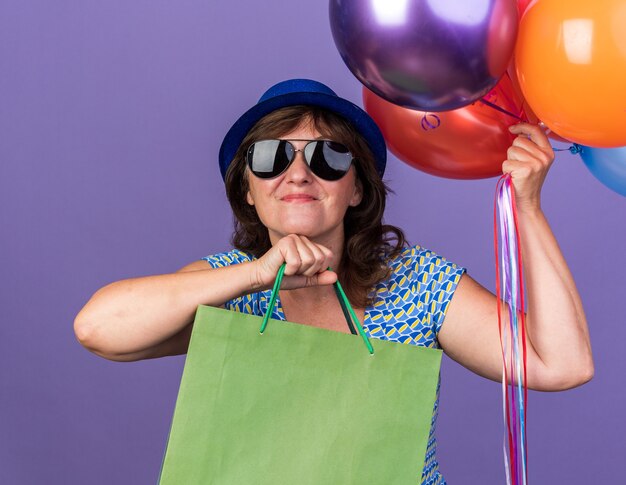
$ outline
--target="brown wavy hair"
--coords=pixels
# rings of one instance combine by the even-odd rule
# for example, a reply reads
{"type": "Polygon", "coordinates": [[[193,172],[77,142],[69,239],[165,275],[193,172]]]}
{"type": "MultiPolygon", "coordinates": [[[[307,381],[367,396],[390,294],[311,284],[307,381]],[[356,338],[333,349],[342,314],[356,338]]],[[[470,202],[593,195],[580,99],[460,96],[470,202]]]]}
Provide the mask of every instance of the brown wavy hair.
{"type": "Polygon", "coordinates": [[[271,244],[268,231],[259,218],[255,208],[247,203],[246,196],[248,189],[248,174],[245,156],[247,149],[253,142],[264,139],[281,137],[307,122],[311,123],[323,136],[346,145],[355,157],[354,164],[357,175],[357,183],[361,184],[363,197],[359,205],[348,208],[344,218],[344,244],[342,260],[337,272],[341,283],[351,304],[359,309],[371,305],[374,295],[370,292],[376,284],[389,277],[390,270],[385,263],[386,259],[396,256],[407,243],[403,231],[395,226],[383,224],[382,220],[387,196],[390,191],[377,172],[374,157],[365,140],[347,120],[332,112],[319,107],[299,105],[282,108],[272,112],[258,121],[245,137],[237,151],[226,173],[226,193],[234,214],[234,230],[231,241],[235,248],[248,252],[259,258],[271,248],[271,244]]]}

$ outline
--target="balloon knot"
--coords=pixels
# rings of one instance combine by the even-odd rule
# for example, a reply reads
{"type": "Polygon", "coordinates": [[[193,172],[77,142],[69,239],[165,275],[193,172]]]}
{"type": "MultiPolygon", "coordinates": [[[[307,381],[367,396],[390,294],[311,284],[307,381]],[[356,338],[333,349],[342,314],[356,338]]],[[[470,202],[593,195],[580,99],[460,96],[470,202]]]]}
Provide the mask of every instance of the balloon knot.
{"type": "Polygon", "coordinates": [[[575,143],[569,147],[569,151],[573,154],[577,154],[581,153],[583,149],[581,145],[575,143]]]}

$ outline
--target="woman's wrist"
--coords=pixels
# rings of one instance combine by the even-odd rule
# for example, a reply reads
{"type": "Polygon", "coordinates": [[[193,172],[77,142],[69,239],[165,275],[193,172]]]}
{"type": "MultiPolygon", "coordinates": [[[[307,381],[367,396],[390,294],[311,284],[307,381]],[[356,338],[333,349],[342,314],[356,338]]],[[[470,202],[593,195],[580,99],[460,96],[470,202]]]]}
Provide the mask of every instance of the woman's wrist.
{"type": "Polygon", "coordinates": [[[263,286],[259,273],[258,268],[258,260],[255,260],[245,264],[245,266],[248,271],[247,279],[249,288],[251,293],[254,292],[261,291],[263,286]]]}
{"type": "Polygon", "coordinates": [[[540,202],[541,201],[537,200],[532,202],[522,202],[516,201],[516,212],[519,217],[526,219],[537,219],[543,217],[543,213],[540,202]]]}

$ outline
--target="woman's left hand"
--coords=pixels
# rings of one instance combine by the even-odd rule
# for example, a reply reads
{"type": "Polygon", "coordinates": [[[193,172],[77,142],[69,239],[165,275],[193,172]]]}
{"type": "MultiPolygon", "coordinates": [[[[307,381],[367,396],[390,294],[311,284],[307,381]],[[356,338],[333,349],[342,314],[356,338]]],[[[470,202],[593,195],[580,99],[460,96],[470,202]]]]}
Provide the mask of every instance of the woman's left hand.
{"type": "MultiPolygon", "coordinates": [[[[564,390],[581,385],[593,377],[594,367],[588,328],[580,296],[569,268],[540,206],[540,190],[554,156],[547,138],[539,126],[522,123],[509,128],[517,136],[507,153],[507,159],[503,164],[503,172],[510,174],[514,187],[518,212],[524,215],[519,226],[520,246],[523,257],[523,271],[526,276],[527,315],[524,345],[527,352],[526,381],[529,389],[548,391],[564,390]]],[[[439,343],[448,356],[478,374],[500,382],[503,373],[500,325],[507,326],[509,316],[505,310],[503,320],[498,314],[496,297],[465,273],[458,283],[438,336],[439,343]]]]}
{"type": "Polygon", "coordinates": [[[510,132],[518,135],[513,142],[512,146],[507,150],[507,159],[502,166],[503,173],[510,173],[515,193],[517,210],[522,212],[540,210],[540,192],[549,168],[554,160],[554,152],[547,137],[540,126],[527,123],[521,123],[509,127],[510,132]]]}

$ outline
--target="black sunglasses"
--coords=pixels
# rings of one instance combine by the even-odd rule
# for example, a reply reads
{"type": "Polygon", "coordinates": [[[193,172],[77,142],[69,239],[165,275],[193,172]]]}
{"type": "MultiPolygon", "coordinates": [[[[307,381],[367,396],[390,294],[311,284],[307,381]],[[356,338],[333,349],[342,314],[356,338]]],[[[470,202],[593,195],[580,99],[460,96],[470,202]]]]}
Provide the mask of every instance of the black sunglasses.
{"type": "Polygon", "coordinates": [[[285,172],[295,158],[296,152],[301,151],[308,166],[316,177],[329,181],[339,180],[347,173],[353,160],[353,156],[347,147],[340,143],[329,140],[300,140],[296,139],[290,140],[272,139],[270,140],[261,140],[254,143],[248,148],[246,155],[246,161],[253,174],[258,177],[267,179],[276,177],[285,172]],[[291,141],[305,141],[309,142],[300,150],[295,148],[291,141]]]}

